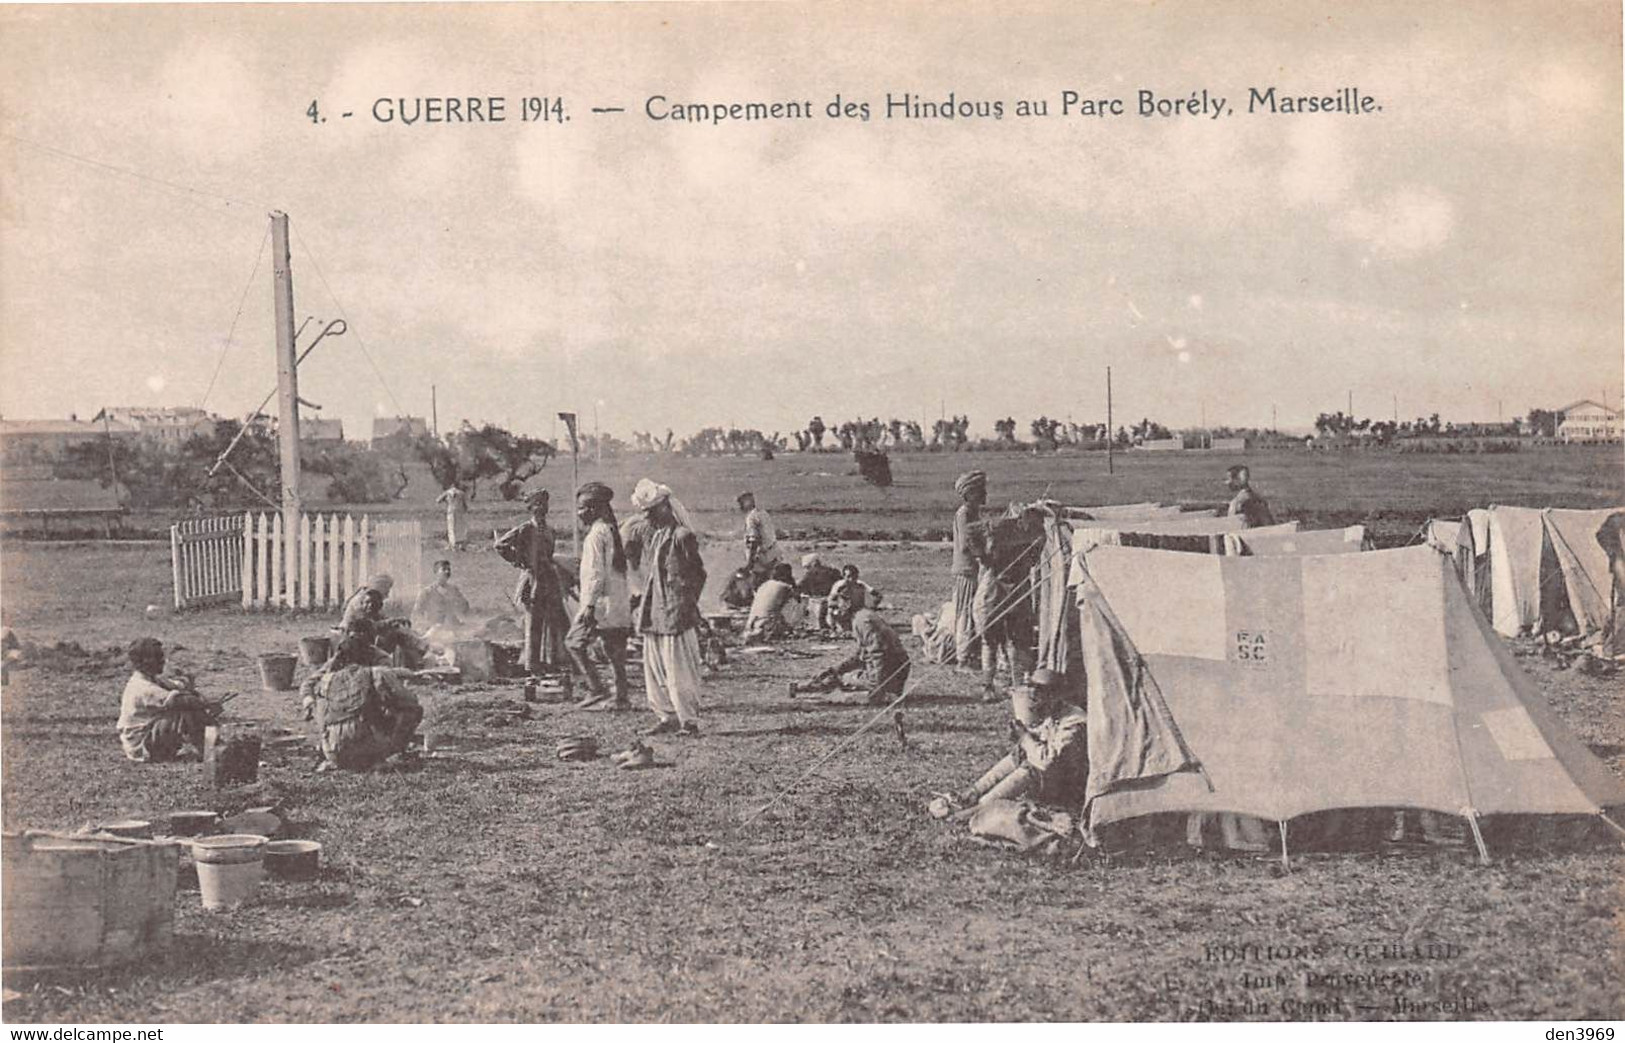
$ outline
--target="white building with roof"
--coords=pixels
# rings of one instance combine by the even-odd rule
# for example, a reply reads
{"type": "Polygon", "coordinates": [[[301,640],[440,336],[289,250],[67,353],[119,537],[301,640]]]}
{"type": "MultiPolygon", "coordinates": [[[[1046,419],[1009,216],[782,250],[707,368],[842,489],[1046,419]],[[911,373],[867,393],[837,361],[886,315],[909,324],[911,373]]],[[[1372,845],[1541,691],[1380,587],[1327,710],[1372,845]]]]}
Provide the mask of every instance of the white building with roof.
{"type": "Polygon", "coordinates": [[[1618,442],[1621,437],[1620,412],[1591,400],[1581,400],[1561,409],[1563,419],[1557,430],[1558,437],[1564,442],[1618,442]]]}

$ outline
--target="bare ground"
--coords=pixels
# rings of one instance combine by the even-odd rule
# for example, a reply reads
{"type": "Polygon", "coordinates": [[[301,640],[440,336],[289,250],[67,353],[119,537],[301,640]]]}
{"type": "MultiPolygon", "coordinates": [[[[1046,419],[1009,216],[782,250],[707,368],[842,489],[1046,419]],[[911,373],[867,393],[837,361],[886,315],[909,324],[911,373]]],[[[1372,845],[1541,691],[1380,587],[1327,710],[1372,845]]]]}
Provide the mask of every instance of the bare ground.
{"type": "MultiPolygon", "coordinates": [[[[166,957],[109,973],[8,977],[7,1021],[890,1021],[1436,1018],[1575,1019],[1620,1018],[1622,856],[1616,844],[1566,852],[1503,849],[1483,868],[1466,848],[1389,847],[1348,854],[1297,853],[1289,872],[1275,859],[1194,856],[1181,850],[1069,863],[1031,860],[986,847],[922,814],[932,791],[962,786],[1001,753],[1002,709],[974,702],[964,680],[934,672],[905,713],[906,746],[888,722],[858,738],[791,796],[747,827],[742,820],[858,727],[867,711],[791,704],[783,685],[821,662],[781,655],[736,656],[708,691],[704,738],[655,742],[663,767],[634,773],[554,759],[557,738],[586,730],[617,750],[650,719],[541,707],[532,719],[499,726],[489,709],[518,692],[502,686],[443,689],[428,697],[434,728],[455,753],[408,775],[312,776],[312,755],[297,746],[269,750],[257,792],[211,792],[196,765],[137,767],[120,757],[112,730],[125,669],[114,649],[141,632],[161,635],[212,690],[248,689],[232,713],[298,732],[293,695],[258,692],[254,656],[323,629],[326,618],[247,616],[227,609],[148,620],[141,609],[167,601],[167,545],[6,544],[6,622],[31,642],[78,641],[88,654],[43,654],[13,674],[2,704],[5,827],[74,828],[92,821],[283,799],[295,834],[321,840],[327,865],[316,883],[269,883],[257,905],[227,914],[204,913],[193,890],[177,896],[177,942],[166,957]],[[1253,945],[1256,957],[1227,963],[1225,946],[1253,945]],[[1423,1006],[1396,1013],[1396,998],[1423,1006]]],[[[1556,711],[1619,773],[1625,734],[1617,680],[1586,677],[1522,658],[1556,711]]],[[[897,621],[942,599],[947,559],[942,547],[876,544],[833,549],[886,591],[897,621]]],[[[455,566],[477,608],[495,611],[511,573],[489,552],[462,552],[455,566]]],[[[720,542],[707,548],[717,573],[735,551],[720,542]]],[[[1337,510],[1363,510],[1358,489],[1337,510]]]]}

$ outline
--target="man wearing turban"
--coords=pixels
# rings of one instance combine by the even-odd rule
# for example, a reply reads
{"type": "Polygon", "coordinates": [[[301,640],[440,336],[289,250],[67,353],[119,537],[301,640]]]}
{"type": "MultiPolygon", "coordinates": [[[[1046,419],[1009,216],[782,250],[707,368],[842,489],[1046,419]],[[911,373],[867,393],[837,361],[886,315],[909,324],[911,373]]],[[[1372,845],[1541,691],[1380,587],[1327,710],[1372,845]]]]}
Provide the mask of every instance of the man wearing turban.
{"type": "Polygon", "coordinates": [[[682,507],[666,486],[644,479],[637,484],[631,498],[632,506],[643,513],[643,524],[628,528],[625,549],[629,568],[642,570],[644,577],[635,623],[643,639],[645,682],[649,703],[658,720],[647,734],[699,735],[701,667],[699,598],[707,578],[697,539],[682,507]]]}
{"type": "Polygon", "coordinates": [[[569,626],[559,578],[554,566],[555,538],[547,523],[549,495],[544,489],[530,495],[526,502],[531,512],[531,518],[500,537],[495,548],[500,556],[525,574],[525,581],[521,585],[520,602],[525,611],[523,660],[526,670],[533,676],[547,671],[562,674],[566,699],[572,693],[564,638],[569,626]]]}
{"type": "Polygon", "coordinates": [[[579,705],[583,708],[605,705],[611,697],[591,660],[589,649],[596,638],[602,645],[614,672],[613,710],[631,709],[626,673],[627,644],[632,624],[625,549],[612,507],[613,490],[601,482],[589,482],[576,491],[576,518],[585,529],[581,550],[579,587],[580,607],[565,640],[567,650],[590,691],[579,705]]]}
{"type": "Polygon", "coordinates": [[[753,492],[747,491],[741,493],[735,500],[745,516],[744,527],[744,538],[746,553],[745,568],[751,573],[753,584],[759,585],[771,575],[773,568],[782,562],[778,546],[776,529],[769,515],[757,505],[753,492]]]}
{"type": "Polygon", "coordinates": [[[987,487],[985,471],[973,470],[960,475],[953,484],[962,501],[954,516],[952,532],[953,549],[951,570],[953,578],[954,638],[956,660],[961,668],[974,669],[974,657],[979,647],[974,611],[980,569],[987,550],[979,531],[980,508],[986,503],[987,487]]]}

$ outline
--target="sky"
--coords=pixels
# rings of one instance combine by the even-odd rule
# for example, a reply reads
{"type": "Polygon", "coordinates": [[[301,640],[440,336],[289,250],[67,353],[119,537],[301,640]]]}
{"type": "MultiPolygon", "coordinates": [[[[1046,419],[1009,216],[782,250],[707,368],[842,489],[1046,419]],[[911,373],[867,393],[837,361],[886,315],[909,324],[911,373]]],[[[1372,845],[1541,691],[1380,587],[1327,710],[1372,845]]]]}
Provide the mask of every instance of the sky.
{"type": "Polygon", "coordinates": [[[1490,420],[1605,395],[1618,407],[1622,368],[1620,6],[1588,3],[1085,3],[1074,3],[0,7],[0,414],[12,418],[88,415],[107,405],[197,405],[240,417],[276,386],[269,210],[290,214],[296,317],[348,322],[300,367],[301,396],[363,438],[376,414],[437,415],[442,431],[470,419],[549,437],[560,409],[618,435],[729,425],[790,433],[811,417],[968,415],[975,433],[1005,415],[1103,421],[1110,365],[1117,422],[1304,427],[1323,411],[1490,420]],[[371,118],[378,98],[504,96],[506,123],[401,125],[371,118]],[[810,101],[815,118],[712,124],[650,119],[645,104],[658,94],[666,103],[810,101]],[[1246,113],[1249,86],[1326,96],[1353,86],[1382,106],[1368,115],[1246,113]],[[885,119],[885,96],[1005,103],[1003,119],[885,119]],[[1170,99],[1208,91],[1240,114],[1138,117],[1139,90],[1170,99]],[[1122,117],[1060,115],[1066,91],[1124,100],[1122,117]],[[519,121],[521,97],[562,97],[569,123],[519,121]],[[871,104],[870,121],[825,116],[835,96],[871,104]],[[1020,99],[1047,102],[1046,117],[1016,117],[1020,99]]]}

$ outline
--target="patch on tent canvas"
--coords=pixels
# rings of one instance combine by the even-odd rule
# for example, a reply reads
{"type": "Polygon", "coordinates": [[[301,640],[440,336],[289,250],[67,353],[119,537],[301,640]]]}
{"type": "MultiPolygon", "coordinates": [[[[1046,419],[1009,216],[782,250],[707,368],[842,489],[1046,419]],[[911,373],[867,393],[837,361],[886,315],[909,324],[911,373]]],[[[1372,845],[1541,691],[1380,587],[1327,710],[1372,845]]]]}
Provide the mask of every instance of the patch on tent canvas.
{"type": "Polygon", "coordinates": [[[1222,558],[1216,555],[1176,554],[1153,550],[1101,547],[1088,556],[1087,565],[1119,622],[1132,637],[1137,651],[1143,656],[1164,655],[1223,661],[1227,659],[1226,609],[1225,590],[1221,568],[1222,558]]]}
{"type": "Polygon", "coordinates": [[[1480,716],[1505,759],[1511,761],[1552,759],[1556,756],[1524,708],[1518,706],[1483,712],[1480,716]]]}
{"type": "Polygon", "coordinates": [[[1403,550],[1302,558],[1306,687],[1311,696],[1400,698],[1453,706],[1445,641],[1443,603],[1440,593],[1442,559],[1430,548],[1421,546],[1403,550]]]}
{"type": "Polygon", "coordinates": [[[1230,661],[1252,666],[1262,666],[1274,662],[1274,647],[1268,630],[1256,629],[1242,629],[1233,631],[1229,657],[1230,661]]]}

